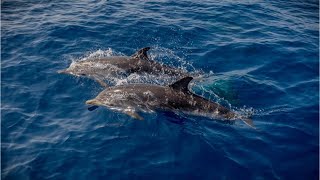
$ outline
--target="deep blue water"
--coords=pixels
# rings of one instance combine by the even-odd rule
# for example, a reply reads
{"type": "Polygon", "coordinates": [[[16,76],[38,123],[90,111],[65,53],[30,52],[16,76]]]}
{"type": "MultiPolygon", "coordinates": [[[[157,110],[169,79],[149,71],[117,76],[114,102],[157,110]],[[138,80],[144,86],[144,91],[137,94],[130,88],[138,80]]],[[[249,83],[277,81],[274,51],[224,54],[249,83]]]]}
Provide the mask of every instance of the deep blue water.
{"type": "MultiPolygon", "coordinates": [[[[297,1],[274,0],[266,1],[255,0],[247,1],[135,1],[95,0],[65,1],[28,1],[2,0],[1,5],[1,174],[3,179],[309,179],[319,179],[319,70],[319,6],[316,0],[297,1]],[[251,114],[257,131],[238,121],[231,125],[195,116],[189,117],[167,112],[160,112],[153,114],[143,114],[145,121],[137,121],[126,115],[103,108],[90,112],[84,102],[96,96],[103,89],[92,80],[57,74],[57,70],[65,68],[73,61],[97,55],[132,54],[138,49],[147,46],[152,46],[151,55],[155,60],[174,66],[187,69],[191,72],[202,71],[204,75],[202,79],[193,81],[192,89],[197,93],[219,102],[240,113],[251,114]],[[179,124],[170,122],[178,119],[184,121],[179,124]]],[[[139,82],[150,83],[148,79],[137,77],[139,82]]],[[[129,78],[121,81],[130,83],[129,78]]]]}

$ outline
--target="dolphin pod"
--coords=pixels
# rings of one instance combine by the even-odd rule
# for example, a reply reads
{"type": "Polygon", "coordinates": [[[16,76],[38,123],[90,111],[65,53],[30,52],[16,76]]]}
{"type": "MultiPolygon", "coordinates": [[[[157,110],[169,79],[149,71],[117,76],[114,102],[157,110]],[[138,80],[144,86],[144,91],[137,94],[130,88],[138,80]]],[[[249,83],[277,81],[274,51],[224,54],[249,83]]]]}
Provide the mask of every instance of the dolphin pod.
{"type": "Polygon", "coordinates": [[[69,74],[77,76],[84,76],[95,80],[102,85],[106,89],[101,92],[93,99],[86,101],[86,104],[93,105],[87,109],[91,111],[101,106],[124,113],[135,119],[141,120],[145,119],[138,113],[145,112],[150,113],[159,110],[171,111],[176,112],[181,112],[192,115],[203,116],[220,120],[234,121],[239,119],[249,126],[254,128],[253,121],[249,118],[241,117],[231,110],[217,103],[208,100],[191,92],[188,87],[189,83],[193,79],[187,72],[157,62],[149,59],[147,52],[151,47],[147,47],[139,50],[131,56],[113,56],[100,59],[92,59],[71,63],[71,65],[66,69],[58,71],[58,73],[69,74]],[[104,82],[105,78],[111,75],[127,75],[131,73],[147,73],[157,75],[165,74],[184,78],[182,78],[169,86],[164,86],[149,84],[132,84],[110,87],[104,82]]]}
{"type": "Polygon", "coordinates": [[[108,76],[124,76],[128,75],[132,73],[147,73],[155,75],[165,74],[179,77],[183,77],[189,75],[185,71],[168,66],[154,61],[149,58],[147,52],[151,47],[146,47],[139,50],[131,56],[112,56],[99,59],[92,59],[75,62],[71,63],[69,67],[66,69],[57,72],[63,74],[68,74],[78,76],[87,77],[96,81],[105,88],[109,86],[104,82],[108,76]]]}

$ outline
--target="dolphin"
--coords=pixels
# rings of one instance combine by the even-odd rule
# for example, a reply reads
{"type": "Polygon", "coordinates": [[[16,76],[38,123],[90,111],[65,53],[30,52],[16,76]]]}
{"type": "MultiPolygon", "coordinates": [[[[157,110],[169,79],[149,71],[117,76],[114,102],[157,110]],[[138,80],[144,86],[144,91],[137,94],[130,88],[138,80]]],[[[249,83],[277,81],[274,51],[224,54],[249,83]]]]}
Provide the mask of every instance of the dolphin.
{"type": "MultiPolygon", "coordinates": [[[[189,83],[194,78],[190,77],[185,77],[168,86],[164,86],[147,84],[131,84],[107,88],[100,93],[93,99],[86,101],[86,105],[103,106],[113,110],[119,111],[139,120],[144,120],[139,114],[139,112],[154,112],[157,110],[161,110],[177,112],[181,112],[193,115],[198,115],[221,120],[233,121],[239,118],[236,113],[229,109],[222,106],[217,103],[208,100],[191,92],[188,88],[189,83]]],[[[247,118],[240,118],[244,122],[249,126],[254,127],[251,119],[247,118]]]]}
{"type": "Polygon", "coordinates": [[[65,74],[71,74],[71,75],[87,77],[95,80],[99,83],[104,87],[109,87],[104,81],[108,76],[126,76],[132,73],[147,73],[155,75],[165,74],[169,75],[182,77],[187,75],[187,72],[183,71],[183,70],[171,67],[152,60],[148,56],[147,52],[151,47],[146,47],[139,50],[131,56],[113,56],[97,59],[92,59],[75,62],[71,63],[69,67],[63,70],[59,70],[58,73],[65,74]]]}

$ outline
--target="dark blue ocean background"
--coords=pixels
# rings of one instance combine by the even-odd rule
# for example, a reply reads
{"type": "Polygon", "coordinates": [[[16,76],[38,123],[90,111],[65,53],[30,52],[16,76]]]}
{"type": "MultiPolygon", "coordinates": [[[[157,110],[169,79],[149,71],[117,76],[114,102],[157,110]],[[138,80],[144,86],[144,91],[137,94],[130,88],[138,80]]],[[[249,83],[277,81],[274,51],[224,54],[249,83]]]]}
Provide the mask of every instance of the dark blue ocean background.
{"type": "MultiPolygon", "coordinates": [[[[319,59],[319,5],[317,0],[287,0],[193,1],[186,0],[178,1],[161,0],[152,1],[81,0],[77,1],[1,0],[1,178],[6,179],[178,179],[305,179],[310,180],[319,179],[319,59]],[[94,98],[102,89],[95,81],[55,73],[56,71],[68,67],[71,62],[97,56],[132,55],[138,48],[151,46],[150,54],[154,60],[193,72],[200,72],[201,78],[194,80],[191,86],[193,92],[220,103],[241,114],[251,114],[257,130],[252,129],[239,120],[231,124],[196,116],[187,116],[166,112],[143,114],[145,121],[137,121],[126,115],[103,108],[89,112],[84,101],[94,98]],[[182,122],[173,123],[174,119],[182,122]]],[[[115,80],[119,84],[136,82],[160,84],[169,83],[160,77],[150,79],[140,76],[131,76],[126,79],[115,80]]]]}

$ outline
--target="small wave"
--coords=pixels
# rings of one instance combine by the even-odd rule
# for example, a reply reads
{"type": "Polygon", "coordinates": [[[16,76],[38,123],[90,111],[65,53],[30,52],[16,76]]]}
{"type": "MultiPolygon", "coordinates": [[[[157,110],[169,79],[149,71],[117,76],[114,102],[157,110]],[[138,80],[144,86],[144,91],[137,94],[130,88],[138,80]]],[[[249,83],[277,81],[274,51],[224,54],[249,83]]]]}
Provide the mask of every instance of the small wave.
{"type": "Polygon", "coordinates": [[[112,56],[124,56],[124,54],[119,52],[117,52],[110,48],[106,49],[108,50],[103,50],[99,49],[95,51],[91,52],[90,52],[86,55],[85,56],[80,58],[80,59],[77,60],[79,61],[84,61],[92,59],[99,59],[112,56]]]}

